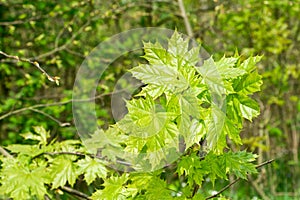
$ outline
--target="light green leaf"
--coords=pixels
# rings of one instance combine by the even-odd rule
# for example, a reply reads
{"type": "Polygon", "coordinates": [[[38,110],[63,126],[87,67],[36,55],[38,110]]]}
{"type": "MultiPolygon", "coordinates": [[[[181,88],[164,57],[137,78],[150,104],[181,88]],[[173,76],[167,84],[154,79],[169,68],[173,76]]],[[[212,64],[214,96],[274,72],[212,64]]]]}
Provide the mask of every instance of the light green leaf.
{"type": "Polygon", "coordinates": [[[218,67],[218,73],[219,71],[220,75],[226,79],[235,78],[245,74],[246,72],[245,70],[237,68],[223,68],[219,69],[218,67]]]}
{"type": "Polygon", "coordinates": [[[145,190],[147,188],[150,181],[154,176],[152,173],[131,173],[130,176],[131,184],[127,187],[131,188],[135,188],[139,191],[145,190]]]}
{"type": "Polygon", "coordinates": [[[112,126],[106,131],[105,131],[101,129],[97,130],[92,134],[90,138],[84,139],[83,138],[83,142],[87,148],[87,150],[91,153],[95,154],[96,153],[98,149],[105,149],[107,153],[112,152],[112,154],[106,155],[107,157],[113,160],[116,158],[114,157],[118,155],[119,154],[115,154],[116,151],[121,153],[122,149],[121,151],[122,148],[120,144],[126,137],[125,135],[120,135],[120,133],[118,129],[114,126],[112,126]]]}
{"type": "MultiPolygon", "coordinates": [[[[161,160],[169,159],[167,157],[170,149],[174,149],[178,150],[178,137],[179,133],[176,125],[171,122],[167,122],[161,130],[155,134],[151,135],[152,136],[144,137],[130,136],[126,142],[126,146],[125,151],[135,153],[140,153],[144,158],[144,160],[148,160],[151,165],[152,170],[153,169],[161,165],[161,160]]],[[[138,164],[142,164],[146,162],[143,161],[138,161],[138,164]]]]}
{"type": "Polygon", "coordinates": [[[219,160],[219,156],[211,152],[206,155],[204,160],[201,161],[201,165],[205,167],[208,172],[209,170],[209,174],[208,175],[211,180],[213,185],[214,185],[215,181],[217,178],[218,177],[222,179],[228,180],[226,179],[228,179],[226,175],[226,166],[221,164],[219,160]]]}
{"type": "Polygon", "coordinates": [[[191,123],[191,125],[189,129],[189,133],[188,137],[186,137],[185,141],[186,145],[186,149],[190,147],[194,144],[196,144],[200,142],[200,141],[204,136],[206,132],[204,131],[206,130],[204,122],[199,122],[198,120],[194,119],[193,119],[191,123]]]}
{"type": "Polygon", "coordinates": [[[178,98],[178,106],[180,106],[180,114],[186,113],[187,114],[192,117],[199,118],[200,114],[200,102],[198,98],[197,99],[197,95],[193,90],[189,89],[182,93],[176,95],[176,98],[178,98]]]}
{"type": "Polygon", "coordinates": [[[67,182],[72,186],[73,186],[75,182],[78,175],[77,172],[77,167],[73,160],[70,160],[69,157],[64,156],[60,156],[56,158],[55,157],[50,167],[50,172],[52,180],[52,189],[57,188],[61,186],[64,186],[67,182]]]}
{"type": "Polygon", "coordinates": [[[247,95],[252,94],[255,92],[260,91],[260,88],[263,82],[262,83],[261,74],[260,76],[257,72],[253,72],[253,73],[244,76],[234,81],[233,86],[235,91],[241,94],[247,95]]]}
{"type": "Polygon", "coordinates": [[[240,110],[243,117],[251,121],[252,121],[252,118],[259,116],[260,110],[258,103],[254,100],[248,97],[243,96],[239,96],[240,106],[240,110]]]}
{"type": "Polygon", "coordinates": [[[227,118],[226,119],[223,130],[224,131],[224,135],[228,135],[229,139],[230,139],[237,144],[242,145],[242,141],[239,134],[240,133],[240,129],[237,127],[236,126],[232,121],[227,118]]]}
{"type": "Polygon", "coordinates": [[[121,130],[126,131],[131,134],[140,137],[146,137],[154,135],[161,131],[166,124],[171,120],[172,120],[177,116],[171,112],[166,112],[164,108],[160,105],[155,103],[153,99],[149,95],[145,98],[134,99],[127,102],[128,113],[122,120],[118,122],[118,126],[121,130]]]}
{"type": "Polygon", "coordinates": [[[207,142],[208,148],[212,150],[216,150],[218,152],[222,152],[223,149],[222,148],[224,143],[219,143],[219,139],[224,139],[223,134],[225,133],[221,130],[224,128],[225,118],[225,114],[217,105],[213,104],[212,103],[211,117],[206,119],[205,123],[207,126],[207,142]]]}
{"type": "Polygon", "coordinates": [[[167,91],[167,86],[151,85],[145,85],[147,86],[143,87],[141,92],[136,95],[137,97],[139,96],[143,96],[145,97],[147,95],[151,96],[154,99],[156,99],[163,94],[166,89],[167,91]]]}
{"type": "Polygon", "coordinates": [[[134,77],[138,78],[138,79],[142,80],[142,82],[146,84],[157,85],[163,87],[167,87],[169,91],[170,90],[174,92],[174,91],[178,91],[179,92],[185,89],[189,86],[188,82],[185,79],[180,73],[176,71],[176,69],[170,67],[165,65],[150,65],[142,64],[130,70],[134,77]]]}
{"type": "Polygon", "coordinates": [[[16,159],[12,158],[6,158],[2,160],[5,162],[2,164],[2,168],[0,174],[1,179],[0,194],[5,194],[9,195],[12,199],[32,199],[34,196],[38,199],[43,199],[45,194],[47,194],[47,190],[45,184],[47,181],[47,173],[46,166],[37,166],[33,168],[26,164],[20,162],[16,159]]]}
{"type": "Polygon", "coordinates": [[[257,171],[255,166],[256,165],[250,162],[256,161],[255,160],[257,156],[255,154],[249,153],[245,151],[242,151],[234,153],[230,151],[220,156],[219,160],[222,164],[226,166],[226,173],[233,173],[238,177],[245,179],[247,179],[247,176],[248,174],[257,173],[257,171]]]}
{"type": "Polygon", "coordinates": [[[27,155],[32,157],[36,157],[35,156],[40,154],[44,151],[41,149],[40,149],[38,145],[27,145],[17,144],[14,144],[10,145],[6,147],[4,147],[14,153],[17,153],[27,155]]]}
{"type": "Polygon", "coordinates": [[[105,200],[125,200],[128,195],[128,191],[124,186],[128,179],[128,175],[129,176],[127,173],[123,173],[123,175],[118,177],[119,176],[112,176],[108,179],[105,179],[104,182],[103,187],[104,185],[104,189],[100,190],[97,190],[91,197],[91,199],[96,200],[100,200],[98,199],[105,200]],[[126,194],[127,192],[127,196],[126,194]]]}
{"type": "Polygon", "coordinates": [[[201,161],[200,162],[200,157],[194,153],[188,156],[183,156],[178,164],[177,171],[179,176],[184,175],[186,176],[188,181],[187,181],[189,185],[194,185],[194,183],[199,184],[197,185],[201,186],[204,179],[204,176],[209,173],[208,168],[203,168],[201,161]]]}
{"type": "Polygon", "coordinates": [[[223,56],[220,60],[216,62],[216,64],[219,70],[220,69],[225,69],[234,67],[239,58],[237,57],[227,57],[223,56]]]}
{"type": "Polygon", "coordinates": [[[256,69],[256,65],[262,58],[262,56],[253,56],[255,57],[250,57],[248,58],[244,61],[243,62],[240,66],[240,68],[244,69],[245,70],[250,73],[251,72],[255,70],[256,69]]]}
{"type": "Polygon", "coordinates": [[[105,178],[107,175],[107,170],[103,163],[103,162],[98,159],[93,159],[88,156],[86,156],[85,159],[82,159],[77,162],[78,170],[79,174],[84,174],[84,177],[88,185],[92,183],[97,177],[101,178],[105,178]]]}
{"type": "Polygon", "coordinates": [[[39,144],[45,145],[47,144],[47,140],[50,136],[50,132],[45,130],[42,126],[34,126],[33,128],[36,134],[34,134],[30,132],[22,134],[21,135],[23,138],[28,139],[35,140],[39,141],[39,144]]]}
{"type": "MultiPolygon", "coordinates": [[[[205,200],[206,199],[204,195],[200,193],[198,193],[191,199],[194,200],[205,200]]],[[[219,199],[218,198],[218,200],[219,200],[219,199]]]]}
{"type": "Polygon", "coordinates": [[[194,89],[199,86],[202,80],[202,79],[198,73],[197,72],[195,68],[195,67],[187,65],[181,65],[178,70],[180,74],[184,77],[185,81],[189,84],[189,88],[193,88],[194,89]]]}
{"type": "Polygon", "coordinates": [[[236,61],[237,63],[238,58],[236,57],[231,57],[227,58],[224,56],[217,62],[216,63],[217,68],[220,75],[226,79],[233,79],[242,75],[246,73],[247,73],[244,69],[240,68],[234,68],[236,61]]]}
{"type": "Polygon", "coordinates": [[[228,119],[232,121],[239,129],[242,128],[243,119],[241,114],[240,107],[240,103],[238,99],[236,94],[232,95],[228,95],[227,100],[227,107],[226,112],[228,119]]]}
{"type": "Polygon", "coordinates": [[[168,103],[168,109],[175,109],[174,112],[180,113],[178,118],[178,122],[180,134],[184,137],[186,145],[186,149],[188,148],[195,143],[199,142],[202,137],[203,137],[204,133],[204,127],[202,123],[199,123],[199,119],[201,110],[200,106],[200,102],[194,90],[190,89],[182,93],[173,96],[168,103]]]}
{"type": "Polygon", "coordinates": [[[40,139],[41,144],[45,144],[43,145],[47,144],[47,140],[50,136],[50,131],[47,131],[43,128],[45,127],[40,126],[37,126],[33,127],[35,132],[39,135],[41,136],[41,141],[40,139]]]}
{"type": "Polygon", "coordinates": [[[32,140],[41,141],[41,136],[34,134],[30,132],[25,133],[21,134],[20,135],[27,140],[29,139],[32,140]]]}
{"type": "Polygon", "coordinates": [[[201,67],[197,67],[196,69],[201,75],[205,84],[208,85],[209,89],[210,89],[210,93],[214,93],[218,95],[226,94],[225,93],[224,84],[220,73],[219,73],[216,65],[212,57],[204,61],[204,63],[201,67]]]}
{"type": "Polygon", "coordinates": [[[166,49],[161,46],[160,43],[156,42],[155,44],[149,43],[151,42],[145,43],[144,41],[144,49],[145,55],[143,56],[142,57],[148,60],[151,65],[167,65],[171,63],[172,56],[168,53],[166,49]]]}
{"type": "Polygon", "coordinates": [[[184,58],[188,63],[188,64],[193,66],[197,64],[198,61],[199,63],[200,55],[199,57],[200,46],[198,47],[194,47],[190,49],[192,50],[189,50],[189,51],[185,53],[184,58]]]}
{"type": "Polygon", "coordinates": [[[183,57],[183,56],[187,51],[188,53],[188,45],[189,41],[188,40],[184,40],[180,34],[179,34],[176,30],[170,39],[169,38],[168,45],[168,52],[172,53],[175,57],[179,56],[183,57]]]}
{"type": "Polygon", "coordinates": [[[150,180],[147,190],[145,194],[145,199],[160,199],[163,197],[164,200],[170,200],[174,198],[171,195],[171,194],[170,190],[167,189],[167,185],[165,181],[159,178],[155,177],[150,180]]]}

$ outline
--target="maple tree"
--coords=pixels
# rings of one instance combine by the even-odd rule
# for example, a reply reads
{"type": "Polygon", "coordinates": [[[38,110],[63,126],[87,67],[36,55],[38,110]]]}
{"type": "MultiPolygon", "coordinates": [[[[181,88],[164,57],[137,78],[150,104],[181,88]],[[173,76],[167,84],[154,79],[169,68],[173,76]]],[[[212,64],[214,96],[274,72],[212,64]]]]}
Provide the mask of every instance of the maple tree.
{"type": "Polygon", "coordinates": [[[9,157],[0,156],[1,163],[0,178],[1,182],[0,193],[15,199],[29,199],[33,197],[41,200],[46,195],[51,197],[59,190],[64,191],[66,186],[73,186],[83,176],[88,186],[98,179],[102,179],[101,188],[96,190],[90,197],[79,192],[76,194],[88,199],[168,199],[208,199],[198,189],[203,183],[206,177],[214,184],[216,179],[228,180],[228,175],[232,174],[239,178],[246,179],[248,174],[257,173],[256,166],[253,162],[257,155],[244,151],[233,151],[227,143],[228,138],[237,146],[242,145],[240,134],[244,119],[250,120],[259,115],[259,107],[257,103],[251,96],[255,92],[259,91],[262,84],[261,76],[257,72],[256,64],[262,58],[258,56],[243,59],[237,55],[233,57],[224,57],[217,62],[211,57],[200,66],[199,47],[189,48],[189,40],[184,38],[176,31],[169,40],[167,49],[158,43],[144,43],[144,58],[149,62],[135,67],[130,70],[133,76],[141,81],[146,85],[132,99],[126,102],[129,114],[106,130],[98,130],[89,138],[84,140],[84,146],[79,140],[49,141],[49,133],[41,127],[34,127],[35,133],[27,133],[22,135],[25,139],[37,141],[35,145],[26,145],[14,144],[6,147],[14,157],[9,157]],[[180,186],[176,188],[171,188],[170,180],[180,181],[180,186]]]}

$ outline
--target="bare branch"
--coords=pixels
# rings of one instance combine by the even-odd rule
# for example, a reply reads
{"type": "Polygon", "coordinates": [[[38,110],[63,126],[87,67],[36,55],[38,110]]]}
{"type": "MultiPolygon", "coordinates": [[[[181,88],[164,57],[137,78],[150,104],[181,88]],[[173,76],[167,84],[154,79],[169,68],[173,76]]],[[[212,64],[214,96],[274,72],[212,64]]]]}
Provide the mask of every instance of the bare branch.
{"type": "Polygon", "coordinates": [[[64,25],[64,26],[60,31],[57,36],[55,40],[55,45],[54,45],[56,49],[58,46],[59,40],[62,35],[69,26],[73,23],[75,19],[75,14],[74,17],[70,20],[68,24],[64,25]]]}
{"type": "Polygon", "coordinates": [[[275,159],[271,159],[271,160],[266,161],[256,166],[256,169],[258,169],[265,165],[272,163],[275,159]]]}
{"type": "Polygon", "coordinates": [[[64,44],[58,47],[57,47],[50,51],[42,54],[35,57],[30,58],[32,59],[37,59],[37,60],[42,58],[50,56],[62,50],[64,50],[75,40],[77,36],[81,34],[84,30],[90,23],[90,20],[88,20],[84,25],[79,28],[77,32],[73,34],[71,38],[64,44]]]}
{"type": "Polygon", "coordinates": [[[61,46],[54,49],[50,51],[39,55],[35,57],[30,58],[32,59],[39,59],[50,56],[56,53],[57,52],[61,51],[65,49],[67,45],[65,44],[61,46]]]}
{"type": "Polygon", "coordinates": [[[240,178],[238,178],[236,179],[227,185],[223,188],[217,193],[216,194],[206,198],[207,199],[205,200],[210,199],[217,197],[226,190],[240,180],[240,178]]]}
{"type": "Polygon", "coordinates": [[[74,51],[68,48],[65,48],[66,51],[73,55],[83,58],[84,58],[86,57],[82,54],[74,51]]]}
{"type": "Polygon", "coordinates": [[[90,199],[88,195],[81,192],[72,188],[65,186],[63,186],[59,188],[63,189],[62,190],[66,192],[82,198],[84,199],[88,199],[88,200],[90,199]]]}
{"type": "Polygon", "coordinates": [[[63,127],[68,126],[70,126],[70,123],[66,122],[61,122],[57,119],[50,115],[40,110],[38,110],[33,108],[28,109],[31,110],[35,112],[39,113],[49,118],[59,124],[59,126],[63,127]]]}
{"type": "Polygon", "coordinates": [[[51,200],[49,196],[46,194],[44,196],[44,200],[51,200]]]}
{"type": "Polygon", "coordinates": [[[10,158],[14,157],[9,153],[4,149],[4,148],[0,146],[0,153],[5,156],[10,158]]]}
{"type": "Polygon", "coordinates": [[[36,61],[32,61],[29,59],[25,58],[21,58],[17,56],[10,55],[6,53],[5,53],[2,51],[0,51],[0,54],[6,57],[7,58],[13,59],[17,61],[25,62],[29,63],[33,65],[41,71],[48,79],[49,80],[52,82],[54,82],[58,85],[59,84],[59,80],[60,78],[56,76],[53,76],[55,77],[49,75],[42,67],[40,67],[39,63],[36,61]]]}
{"type": "Polygon", "coordinates": [[[191,25],[187,16],[184,5],[182,0],[178,0],[178,4],[182,15],[182,19],[183,18],[186,29],[188,36],[192,38],[193,36],[193,32],[191,26],[191,25]]]}
{"type": "Polygon", "coordinates": [[[25,20],[18,20],[12,21],[0,22],[0,26],[6,26],[15,25],[22,24],[33,21],[43,18],[40,16],[35,16],[37,17],[33,17],[25,20]]]}
{"type": "Polygon", "coordinates": [[[118,93],[126,91],[128,88],[124,89],[122,89],[117,91],[104,94],[101,94],[91,98],[85,99],[73,99],[60,102],[49,103],[43,104],[37,104],[32,106],[26,107],[11,111],[1,116],[0,115],[0,120],[4,120],[3,119],[15,114],[17,114],[28,110],[32,110],[32,109],[44,107],[57,106],[68,104],[74,102],[87,102],[95,100],[101,98],[105,96],[107,96],[118,93]]]}

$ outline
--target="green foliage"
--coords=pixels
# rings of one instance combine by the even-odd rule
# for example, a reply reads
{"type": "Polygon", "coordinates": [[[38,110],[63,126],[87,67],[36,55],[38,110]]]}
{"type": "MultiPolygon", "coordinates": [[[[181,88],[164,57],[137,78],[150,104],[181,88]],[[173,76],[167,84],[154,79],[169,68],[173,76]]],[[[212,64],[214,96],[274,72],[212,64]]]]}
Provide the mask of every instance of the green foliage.
{"type": "Polygon", "coordinates": [[[260,90],[261,77],[256,70],[255,65],[261,57],[252,57],[243,61],[238,57],[223,58],[217,62],[210,58],[204,62],[203,66],[196,67],[199,50],[198,46],[188,50],[188,39],[184,40],[181,35],[176,32],[169,40],[168,48],[164,49],[159,43],[145,43],[145,57],[149,64],[142,64],[130,70],[131,74],[147,85],[142,88],[140,93],[126,103],[128,114],[120,121],[106,130],[97,130],[90,138],[83,141],[87,148],[83,148],[80,142],[75,140],[67,140],[62,142],[54,141],[49,142],[50,133],[41,127],[34,127],[34,133],[29,132],[21,135],[24,139],[34,141],[32,145],[13,144],[5,147],[17,157],[1,157],[2,164],[0,174],[1,180],[0,193],[16,199],[28,199],[34,197],[41,199],[44,195],[53,196],[56,189],[69,185],[73,188],[75,183],[83,178],[88,186],[98,180],[102,181],[101,188],[91,194],[91,199],[184,199],[192,197],[203,200],[203,194],[192,192],[195,185],[201,186],[207,176],[213,185],[217,179],[228,180],[229,173],[246,180],[248,174],[257,173],[254,163],[256,155],[243,151],[233,152],[227,144],[227,137],[238,145],[242,144],[239,134],[244,119],[251,120],[259,114],[258,104],[248,96],[260,90]],[[106,167],[126,162],[134,169],[146,171],[119,174],[112,168],[106,167]],[[187,187],[171,190],[167,180],[176,175],[180,184],[185,183],[187,187]],[[224,99],[226,110],[219,108],[220,102],[216,101],[215,97],[224,99]],[[101,157],[88,153],[98,151],[101,150],[101,157]],[[174,167],[161,167],[171,162],[174,167]],[[184,149],[180,150],[180,142],[184,145],[184,149]],[[207,144],[199,147],[205,139],[207,144]]]}
{"type": "MultiPolygon", "coordinates": [[[[259,183],[258,188],[272,199],[295,199],[291,195],[299,195],[299,159],[297,137],[300,127],[300,90],[299,83],[300,23],[299,19],[300,7],[299,0],[264,1],[258,0],[239,1],[183,0],[185,11],[193,33],[193,38],[202,44],[208,52],[214,54],[212,65],[218,68],[219,75],[211,78],[223,81],[205,80],[204,86],[209,85],[208,89],[204,87],[199,90],[199,96],[207,97],[204,102],[197,102],[201,110],[200,114],[202,118],[208,113],[213,113],[213,117],[223,120],[221,124],[215,124],[200,120],[193,119],[188,131],[179,130],[182,137],[178,140],[187,145],[179,148],[183,151],[198,148],[194,143],[205,138],[201,149],[207,151],[207,140],[211,148],[226,146],[223,133],[217,131],[220,126],[228,133],[225,137],[230,139],[228,146],[245,143],[241,148],[260,153],[260,160],[278,158],[275,166],[252,178],[259,183]],[[262,91],[252,97],[259,100],[261,115],[259,119],[247,122],[241,127],[241,116],[251,119],[250,115],[257,115],[258,107],[251,105],[251,101],[235,91],[247,93],[257,89],[259,84],[252,84],[253,80],[246,76],[242,78],[246,70],[238,67],[249,55],[265,55],[258,64],[258,70],[263,79],[262,91]],[[220,92],[212,98],[229,101],[225,109],[218,110],[202,109],[200,107],[210,108],[209,90],[220,92]],[[225,79],[236,79],[233,85],[225,79]],[[208,128],[212,134],[206,139],[208,128]],[[236,55],[237,48],[241,55],[236,55]],[[218,146],[213,141],[219,141],[218,146]],[[283,197],[276,196],[283,193],[283,197]]],[[[0,50],[12,55],[29,58],[33,61],[37,61],[50,75],[61,77],[59,87],[52,83],[34,67],[27,63],[19,62],[0,56],[0,145],[7,146],[15,156],[21,152],[38,156],[42,151],[37,143],[32,140],[25,140],[19,133],[30,132],[33,126],[42,126],[49,131],[50,138],[57,138],[58,141],[77,138],[76,130],[72,122],[71,89],[74,82],[76,71],[84,58],[98,43],[115,34],[137,27],[163,27],[171,29],[175,27],[181,32],[186,32],[186,23],[180,15],[178,4],[172,0],[155,0],[147,2],[132,0],[113,1],[63,0],[58,4],[51,1],[36,1],[2,0],[0,4],[0,50]],[[34,109],[27,109],[36,105],[45,105],[34,109]],[[55,117],[59,122],[55,121],[48,116],[55,117]],[[71,126],[63,126],[66,121],[71,126]]],[[[115,83],[125,70],[139,62],[142,51],[123,56],[112,63],[112,67],[105,72],[96,92],[104,96],[96,100],[96,112],[99,126],[106,128],[114,121],[110,113],[110,98],[106,95],[113,91],[115,83]]],[[[121,156],[127,136],[116,131],[119,126],[106,132],[100,131],[91,138],[88,153],[96,153],[99,146],[104,147],[101,155],[115,162],[121,156]],[[98,137],[107,139],[104,141],[97,141],[98,137]]],[[[170,61],[169,53],[159,44],[145,43],[145,52],[151,60],[151,65],[159,65],[170,61]]],[[[247,199],[260,198],[261,193],[243,181],[226,194],[232,199],[247,199]]],[[[149,95],[155,99],[162,99],[166,88],[150,84],[142,88],[140,95],[144,97],[149,95]]],[[[74,187],[88,194],[102,182],[97,179],[87,187],[80,174],[74,187]]],[[[175,106],[177,101],[184,104],[182,111],[188,110],[189,104],[195,106],[194,93],[186,94],[172,99],[175,106]]],[[[182,57],[195,65],[198,60],[198,49],[194,48],[182,57]]],[[[179,185],[181,180],[171,181],[172,189],[179,191],[188,189],[179,185]]],[[[173,46],[181,45],[184,50],[188,44],[179,44],[184,40],[177,36],[178,41],[171,42],[173,46]]],[[[211,184],[203,184],[205,196],[211,194],[211,184]]],[[[186,76],[194,77],[199,72],[192,69],[186,76]]],[[[216,188],[223,187],[226,181],[216,182],[216,188]]],[[[185,129],[189,122],[176,119],[182,121],[180,128],[185,129]]],[[[130,152],[129,142],[135,146],[135,142],[128,139],[126,149],[130,152]]],[[[133,46],[137,40],[127,41],[126,45],[133,46]]],[[[70,199],[72,196],[62,195],[61,199],[70,199]]],[[[56,198],[61,193],[60,189],[56,189],[56,198]]],[[[165,116],[152,115],[165,120],[165,116]]],[[[147,150],[140,144],[141,151],[147,150]]],[[[175,113],[171,107],[168,113],[175,113]]],[[[88,80],[84,87],[90,86],[88,80]]],[[[112,48],[114,53],[119,48],[112,48]]],[[[199,193],[193,198],[203,195],[199,193]]],[[[222,153],[217,148],[215,152],[222,153]]],[[[0,199],[7,198],[0,195],[0,199]]],[[[218,109],[220,104],[216,101],[218,109]]]]}
{"type": "Polygon", "coordinates": [[[48,182],[46,171],[46,163],[29,163],[27,157],[18,156],[17,158],[1,158],[1,162],[3,162],[2,166],[1,175],[1,181],[0,194],[6,194],[10,197],[14,199],[30,199],[35,197],[39,199],[43,199],[44,195],[47,194],[47,190],[44,184],[48,182]]]}
{"type": "Polygon", "coordinates": [[[87,184],[90,184],[99,177],[100,178],[105,178],[107,175],[107,171],[105,167],[103,162],[101,160],[90,158],[89,156],[85,156],[87,157],[78,161],[77,164],[79,168],[79,174],[84,174],[85,182],[86,180],[87,184]]]}
{"type": "Polygon", "coordinates": [[[76,154],[72,155],[67,155],[59,152],[76,152],[76,151],[84,153],[79,141],[74,141],[56,142],[54,141],[49,144],[47,142],[50,133],[41,127],[34,127],[35,133],[30,133],[22,134],[24,139],[36,141],[37,144],[33,145],[10,145],[6,147],[12,153],[16,153],[17,157],[0,157],[2,164],[0,174],[1,179],[0,194],[4,194],[15,199],[30,199],[34,197],[39,199],[43,199],[45,194],[52,196],[54,193],[49,191],[65,185],[68,183],[72,186],[76,182],[77,176],[83,174],[88,185],[98,177],[106,177],[107,171],[102,161],[96,158],[89,157],[88,154],[85,159],[80,159],[76,154]]]}
{"type": "Polygon", "coordinates": [[[238,177],[245,179],[247,178],[246,175],[252,173],[256,173],[255,166],[251,162],[255,161],[256,156],[250,153],[244,151],[235,153],[231,152],[225,153],[221,155],[216,155],[212,153],[207,154],[203,160],[200,160],[198,155],[194,153],[188,156],[184,156],[181,160],[178,165],[177,172],[178,170],[178,175],[185,175],[188,180],[188,184],[192,185],[195,183],[201,186],[205,176],[207,175],[214,185],[216,179],[219,178],[227,180],[227,174],[232,174],[232,173],[238,177]]]}

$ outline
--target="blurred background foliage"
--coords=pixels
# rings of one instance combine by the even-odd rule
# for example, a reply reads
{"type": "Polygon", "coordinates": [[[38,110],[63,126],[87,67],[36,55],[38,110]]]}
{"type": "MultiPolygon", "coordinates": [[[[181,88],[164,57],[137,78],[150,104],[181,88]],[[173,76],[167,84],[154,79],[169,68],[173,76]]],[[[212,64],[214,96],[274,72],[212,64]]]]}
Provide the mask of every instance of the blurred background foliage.
{"type": "MultiPolygon", "coordinates": [[[[179,1],[169,0],[120,0],[116,1],[86,0],[81,1],[73,0],[52,1],[40,0],[33,1],[25,0],[0,0],[0,50],[8,54],[36,61],[51,75],[60,77],[60,87],[47,80],[45,76],[30,63],[20,62],[0,55],[0,145],[5,145],[23,142],[20,134],[32,129],[36,125],[43,126],[51,131],[51,137],[61,140],[77,138],[72,113],[72,89],[78,68],[89,52],[101,42],[113,35],[131,29],[141,27],[160,27],[175,29],[196,39],[214,58],[220,58],[224,55],[233,55],[237,50],[241,56],[263,55],[263,59],[259,64],[259,69],[264,79],[263,89],[255,98],[260,102],[261,114],[252,124],[246,123],[242,134],[245,148],[260,155],[258,162],[275,158],[276,162],[265,168],[255,177],[251,177],[249,182],[241,182],[233,186],[227,193],[234,199],[299,199],[300,189],[299,139],[300,123],[300,0],[251,0],[247,1],[231,0],[183,0],[186,13],[180,10],[179,1]]],[[[100,81],[97,91],[100,96],[96,99],[98,122],[103,128],[114,122],[110,108],[110,95],[118,79],[129,69],[141,61],[140,52],[122,56],[113,62],[100,81]]],[[[214,187],[205,184],[202,189],[207,193],[220,190],[227,182],[220,182],[214,187]]]]}

